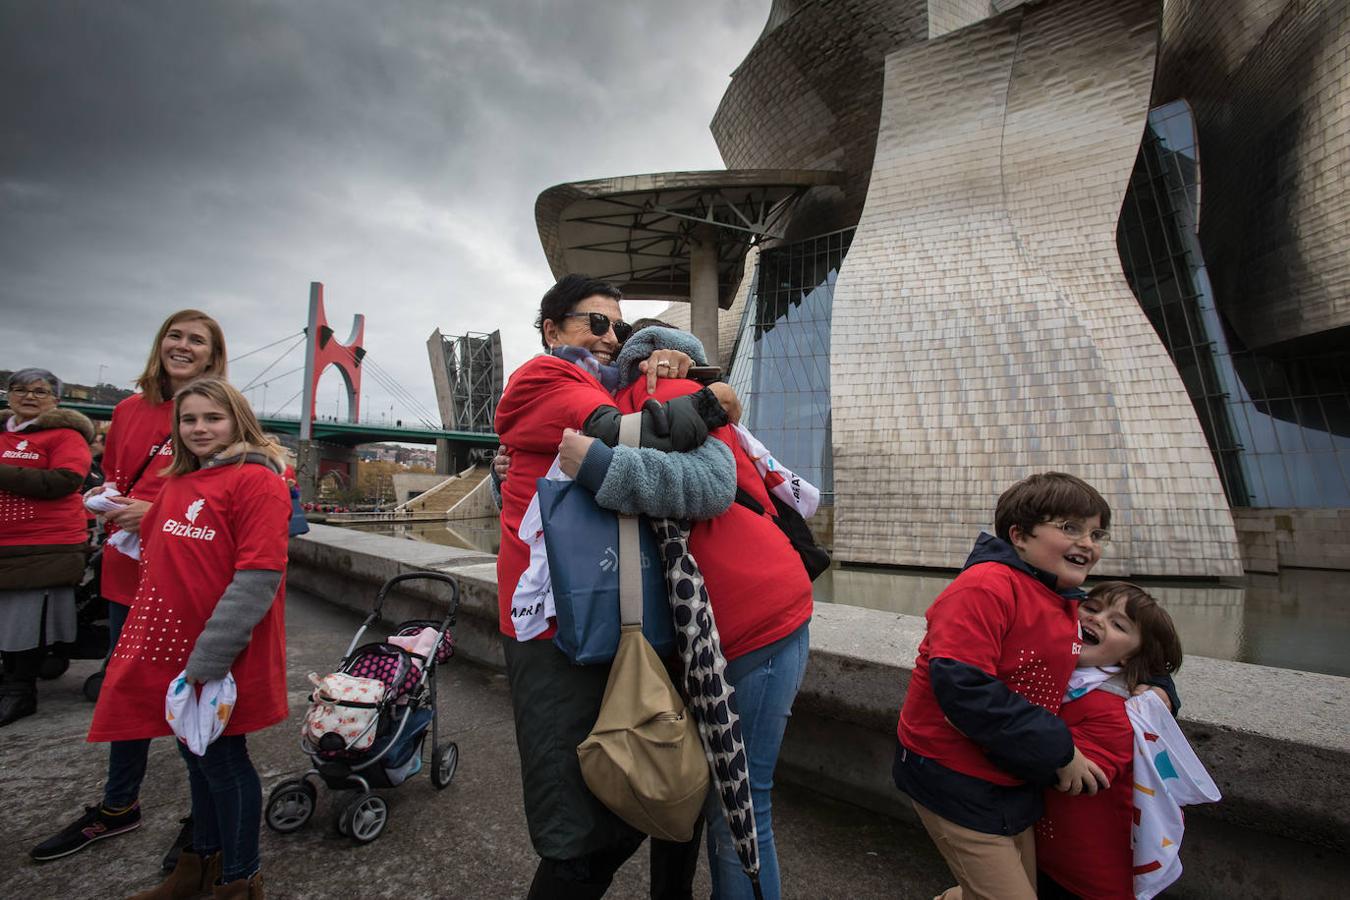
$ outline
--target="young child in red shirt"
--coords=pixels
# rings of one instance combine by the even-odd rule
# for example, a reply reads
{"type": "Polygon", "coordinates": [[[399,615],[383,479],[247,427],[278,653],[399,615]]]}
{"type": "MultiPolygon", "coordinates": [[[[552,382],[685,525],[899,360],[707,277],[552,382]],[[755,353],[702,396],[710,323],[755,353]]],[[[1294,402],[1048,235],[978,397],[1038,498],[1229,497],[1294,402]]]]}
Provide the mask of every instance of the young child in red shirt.
{"type": "Polygon", "coordinates": [[[1057,712],[1082,647],[1077,608],[1082,584],[1109,540],[1110,507],[1097,491],[1076,476],[1052,472],[1033,475],[1010,487],[997,501],[994,535],[982,534],[960,575],[938,596],[927,612],[928,630],[919,650],[899,720],[893,776],[898,787],[910,796],[916,811],[969,900],[1033,900],[1036,896],[1033,824],[1041,817],[1043,788],[1053,784],[1076,795],[1110,785],[1100,767],[1082,754],[1057,712]]]}
{"type": "Polygon", "coordinates": [[[164,884],[138,897],[196,896],[237,897],[262,896],[259,843],[262,798],[260,781],[247,753],[245,735],[279,722],[287,717],[283,581],[287,558],[287,528],[291,509],[278,447],[267,440],[245,398],[223,379],[205,378],[189,383],[174,396],[173,460],[157,498],[142,522],[142,569],[133,609],[111,658],[89,736],[90,741],[139,739],[171,734],[164,716],[164,697],[171,682],[182,670],[190,682],[201,683],[234,675],[238,699],[223,733],[199,758],[179,742],[188,770],[193,813],[193,840],[164,884]]]}
{"type": "Polygon", "coordinates": [[[1082,650],[1060,712],[1076,746],[1091,760],[1098,764],[1111,782],[1110,788],[1090,797],[1070,797],[1050,789],[1044,793],[1045,813],[1034,829],[1041,900],[1079,897],[1088,900],[1133,900],[1133,858],[1131,846],[1134,732],[1124,704],[1139,684],[1176,672],[1182,661],[1181,644],[1170,616],[1146,591],[1128,582],[1114,581],[1097,585],[1079,605],[1079,621],[1083,637],[1082,650]]]}

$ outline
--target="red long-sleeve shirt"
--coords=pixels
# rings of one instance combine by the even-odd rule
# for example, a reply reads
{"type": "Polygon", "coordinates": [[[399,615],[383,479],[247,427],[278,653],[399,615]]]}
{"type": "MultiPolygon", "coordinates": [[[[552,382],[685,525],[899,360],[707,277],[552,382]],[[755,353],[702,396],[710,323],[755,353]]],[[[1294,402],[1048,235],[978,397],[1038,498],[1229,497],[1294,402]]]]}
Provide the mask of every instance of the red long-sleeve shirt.
{"type": "Polygon", "coordinates": [[[1045,813],[1036,826],[1037,866],[1067,890],[1087,900],[1133,900],[1133,862],[1131,850],[1133,731],[1125,710],[1125,698],[1100,688],[1062,706],[1059,714],[1069,728],[1076,746],[1105,772],[1112,786],[1092,796],[1071,796],[1052,789],[1045,791],[1045,813]]]}

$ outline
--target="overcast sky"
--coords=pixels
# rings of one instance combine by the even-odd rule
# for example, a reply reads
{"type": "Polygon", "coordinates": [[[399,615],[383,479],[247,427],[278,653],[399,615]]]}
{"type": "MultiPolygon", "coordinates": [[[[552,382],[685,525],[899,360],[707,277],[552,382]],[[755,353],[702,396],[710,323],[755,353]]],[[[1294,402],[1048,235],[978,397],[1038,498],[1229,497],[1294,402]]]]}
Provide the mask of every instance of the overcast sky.
{"type": "MultiPolygon", "coordinates": [[[[533,313],[552,279],[537,237],[532,208],[539,192],[556,183],[608,176],[723,166],[707,127],[728,80],[763,26],[771,0],[635,0],[534,0],[209,0],[5,0],[0,12],[0,369],[39,364],[74,382],[128,384],[143,365],[154,330],[167,312],[199,306],[221,320],[234,357],[303,328],[310,281],[324,282],[329,320],[345,339],[354,313],[365,313],[369,357],[435,410],[424,340],[437,326],[447,335],[501,328],[508,372],[537,350],[533,313]]],[[[291,341],[233,365],[232,380],[242,388],[291,341]]],[[[297,372],[266,387],[267,413],[301,388],[297,372]]],[[[367,373],[363,403],[375,414],[397,402],[367,373]]],[[[340,378],[330,371],[320,391],[319,413],[332,414],[340,378]]],[[[297,348],[266,377],[301,365],[297,348]]],[[[634,303],[629,317],[660,307],[634,303]]]]}

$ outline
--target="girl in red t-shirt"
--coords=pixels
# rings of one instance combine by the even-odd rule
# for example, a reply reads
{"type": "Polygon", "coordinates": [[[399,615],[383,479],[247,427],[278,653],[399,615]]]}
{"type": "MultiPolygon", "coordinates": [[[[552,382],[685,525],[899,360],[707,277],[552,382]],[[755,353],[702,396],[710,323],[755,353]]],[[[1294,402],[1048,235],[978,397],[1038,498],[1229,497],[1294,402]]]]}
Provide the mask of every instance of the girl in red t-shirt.
{"type": "MultiPolygon", "coordinates": [[[[221,326],[205,312],[185,308],[171,314],[161,324],[152,343],[145,368],[136,381],[139,391],[116,405],[106,438],[102,467],[107,481],[84,494],[86,499],[114,488],[119,492],[112,500],[118,507],[102,516],[109,539],[120,532],[140,534],[142,521],[162,487],[164,470],[172,461],[173,396],[181,387],[204,375],[223,378],[227,375],[227,350],[221,326]]],[[[75,853],[94,842],[136,830],[142,822],[138,796],[146,772],[149,740],[111,742],[109,749],[108,774],[101,801],[29,851],[35,861],[49,861],[75,853]]],[[[140,575],[140,560],[117,549],[119,542],[108,541],[103,547],[100,584],[101,595],[108,600],[110,647],[115,647],[136,593],[140,575]]],[[[186,837],[181,830],[164,862],[168,869],[186,837]]]]}
{"type": "Polygon", "coordinates": [[[245,735],[283,720],[287,714],[285,679],[284,587],[290,505],[279,448],[266,439],[244,396],[222,379],[206,378],[191,383],[176,394],[173,457],[158,498],[142,520],[143,562],[133,609],[111,659],[88,739],[92,741],[142,739],[171,733],[162,713],[166,689],[181,670],[194,684],[234,675],[239,696],[223,733],[200,758],[179,743],[188,770],[193,812],[193,838],[166,882],[148,896],[194,896],[239,882],[230,896],[261,896],[259,837],[262,798],[260,781],[247,753],[245,735]]]}
{"type": "Polygon", "coordinates": [[[1095,587],[1079,605],[1078,616],[1083,638],[1082,651],[1059,714],[1068,726],[1075,745],[1105,772],[1112,786],[1092,796],[1071,796],[1053,789],[1045,791],[1045,813],[1035,827],[1036,860],[1039,871],[1038,895],[1042,898],[1082,897],[1086,900],[1130,900],[1134,899],[1131,839],[1134,735],[1124,704],[1140,683],[1177,671],[1182,661],[1181,645],[1170,616],[1145,590],[1126,582],[1106,582],[1095,587]]]}

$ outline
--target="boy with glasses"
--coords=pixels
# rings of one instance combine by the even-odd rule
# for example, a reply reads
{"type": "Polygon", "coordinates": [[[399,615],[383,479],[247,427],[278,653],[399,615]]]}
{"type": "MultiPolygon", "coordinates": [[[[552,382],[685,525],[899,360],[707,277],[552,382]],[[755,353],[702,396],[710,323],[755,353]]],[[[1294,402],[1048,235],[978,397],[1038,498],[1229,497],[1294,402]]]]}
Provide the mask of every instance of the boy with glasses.
{"type": "Polygon", "coordinates": [[[1083,645],[1076,611],[1083,583],[1109,541],[1110,507],[1096,490],[1076,476],[1051,471],[1030,476],[1004,492],[996,506],[995,535],[981,534],[960,575],[935,599],[926,614],[928,630],[920,647],[900,717],[893,777],[898,788],[910,796],[918,816],[960,884],[966,900],[1035,900],[1037,886],[1032,826],[1042,814],[1042,789],[1051,785],[1072,794],[1093,794],[1109,785],[1105,773],[1074,746],[1068,728],[1056,715],[1083,645]]]}

